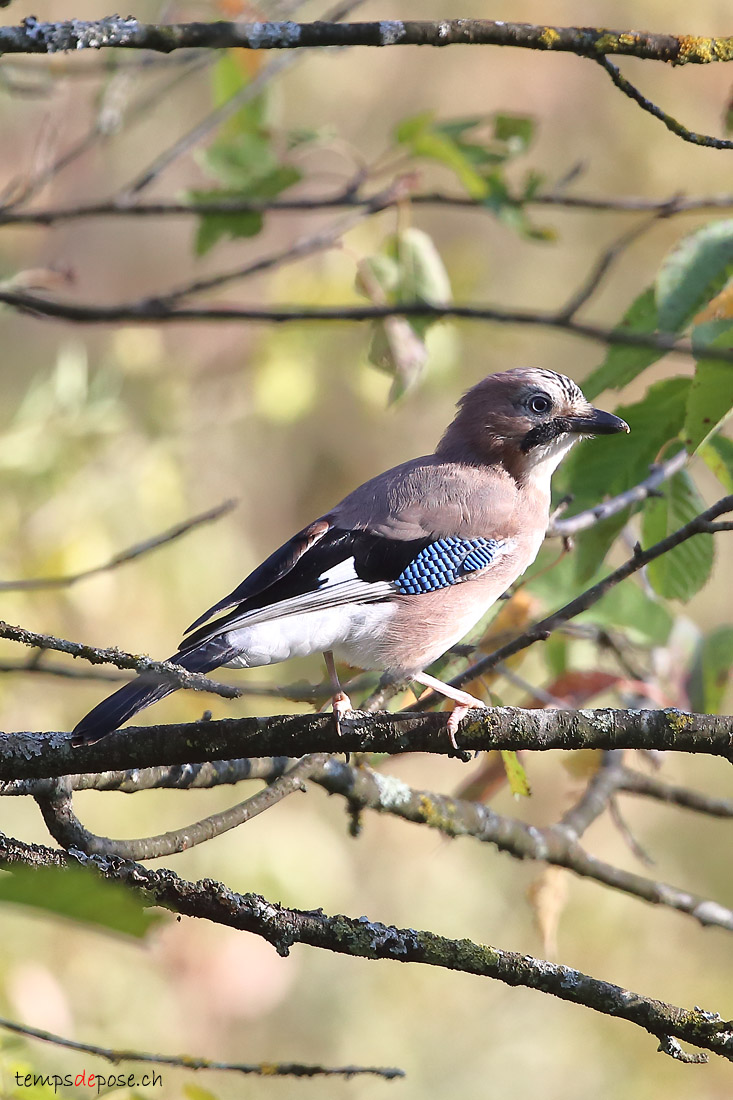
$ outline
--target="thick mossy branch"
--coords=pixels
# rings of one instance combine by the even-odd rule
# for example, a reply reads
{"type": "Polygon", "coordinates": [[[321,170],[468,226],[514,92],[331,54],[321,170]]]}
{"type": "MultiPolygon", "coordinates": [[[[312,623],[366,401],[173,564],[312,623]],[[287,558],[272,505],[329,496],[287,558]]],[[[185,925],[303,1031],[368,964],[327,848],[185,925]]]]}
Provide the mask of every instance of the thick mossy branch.
{"type": "MultiPolygon", "coordinates": [[[[93,745],[72,749],[69,732],[0,734],[0,780],[40,779],[84,772],[98,772],[248,757],[302,756],[308,753],[378,752],[387,753],[425,752],[456,756],[447,731],[447,713],[352,713],[342,719],[339,733],[330,714],[303,714],[126,728],[93,745]]],[[[526,710],[510,706],[473,710],[459,729],[459,744],[464,751],[579,749],[652,749],[702,753],[733,758],[733,717],[693,714],[675,710],[526,710]]]]}
{"type": "Polygon", "coordinates": [[[110,48],[141,49],[167,53],[180,49],[218,49],[239,48],[256,50],[367,46],[374,47],[414,45],[440,47],[457,44],[490,45],[569,53],[597,59],[605,55],[625,55],[680,64],[705,64],[733,59],[733,36],[719,38],[591,28],[561,27],[471,19],[428,21],[387,20],[355,23],[318,21],[313,23],[281,22],[198,22],[164,25],[146,24],[130,17],[111,16],[97,21],[72,20],[50,23],[29,16],[18,26],[0,27],[0,51],[4,53],[54,53],[62,51],[110,48]]]}
{"type": "Polygon", "coordinates": [[[0,834],[0,866],[8,868],[21,864],[33,866],[83,864],[97,870],[104,878],[126,884],[151,905],[159,905],[178,913],[255,933],[270,942],[281,955],[287,955],[294,944],[300,943],[354,957],[421,963],[499,980],[509,985],[531,988],[635,1024],[662,1040],[670,1036],[733,1060],[733,1031],[717,1013],[679,1008],[585,975],[576,969],[465,940],[454,940],[429,932],[388,926],[365,917],[327,916],[322,910],[308,911],[287,908],[255,894],[238,894],[217,881],[187,882],[168,870],[152,871],[135,864],[111,858],[69,856],[39,845],[25,845],[0,834]]]}

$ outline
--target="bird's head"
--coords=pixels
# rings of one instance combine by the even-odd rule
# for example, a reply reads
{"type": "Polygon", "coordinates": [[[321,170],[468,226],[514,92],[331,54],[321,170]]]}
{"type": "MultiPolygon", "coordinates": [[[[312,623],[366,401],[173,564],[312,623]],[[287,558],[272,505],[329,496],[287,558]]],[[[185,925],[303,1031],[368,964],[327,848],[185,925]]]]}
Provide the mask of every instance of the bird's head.
{"type": "Polygon", "coordinates": [[[519,368],[488,376],[467,392],[461,399],[456,416],[441,440],[438,452],[447,455],[452,452],[484,462],[501,462],[514,476],[522,478],[541,467],[542,473],[549,477],[575,441],[581,436],[629,431],[628,425],[617,416],[595,408],[589,403],[576,383],[569,378],[552,371],[536,368],[519,368]]]}

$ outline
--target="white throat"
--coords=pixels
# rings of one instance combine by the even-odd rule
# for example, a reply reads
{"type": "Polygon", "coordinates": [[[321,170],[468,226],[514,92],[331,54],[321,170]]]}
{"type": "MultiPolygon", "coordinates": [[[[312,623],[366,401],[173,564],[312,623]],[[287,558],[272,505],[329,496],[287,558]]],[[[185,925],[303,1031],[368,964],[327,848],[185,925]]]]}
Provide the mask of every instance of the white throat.
{"type": "Polygon", "coordinates": [[[565,433],[547,444],[538,444],[530,450],[526,457],[526,461],[529,468],[529,476],[536,482],[549,482],[557,467],[578,439],[576,434],[565,433]]]}

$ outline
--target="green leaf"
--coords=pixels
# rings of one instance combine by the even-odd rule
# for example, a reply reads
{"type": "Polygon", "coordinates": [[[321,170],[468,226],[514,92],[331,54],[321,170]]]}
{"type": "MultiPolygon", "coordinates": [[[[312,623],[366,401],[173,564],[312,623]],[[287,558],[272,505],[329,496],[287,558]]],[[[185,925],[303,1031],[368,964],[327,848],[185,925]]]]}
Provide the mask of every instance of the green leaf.
{"type": "MultiPolygon", "coordinates": [[[[250,76],[240,67],[235,50],[226,50],[218,59],[212,70],[212,95],[214,107],[221,107],[246,87],[250,82],[250,76]]],[[[220,137],[229,136],[248,131],[260,131],[265,127],[267,110],[267,93],[261,93],[247,102],[221,124],[219,131],[220,137]]]]}
{"type": "Polygon", "coordinates": [[[492,211],[503,224],[526,238],[547,241],[555,239],[556,233],[552,228],[537,226],[531,221],[524,205],[524,200],[517,199],[510,191],[502,174],[497,171],[485,177],[485,182],[488,189],[482,204],[492,211]]]}
{"type": "Polygon", "coordinates": [[[715,475],[728,493],[733,493],[733,440],[719,435],[709,440],[700,447],[698,454],[705,462],[708,467],[715,475]]]}
{"type": "MultiPolygon", "coordinates": [[[[665,352],[651,348],[635,347],[618,344],[609,346],[603,363],[593,371],[583,383],[583,392],[591,400],[606,389],[620,390],[645,369],[663,356],[665,352]]],[[[620,324],[614,331],[635,334],[652,335],[657,331],[658,318],[654,287],[649,287],[638,296],[627,310],[620,324]]]]}
{"type": "Polygon", "coordinates": [[[524,768],[520,762],[515,751],[507,750],[501,750],[501,755],[511,792],[516,797],[522,796],[527,797],[531,795],[531,788],[524,768]]]}
{"type": "Polygon", "coordinates": [[[183,1085],[182,1091],[187,1100],[217,1100],[216,1096],[212,1092],[196,1083],[191,1082],[183,1085]]]}
{"type": "Polygon", "coordinates": [[[387,239],[384,252],[397,266],[397,282],[394,288],[396,302],[416,302],[434,305],[445,305],[451,298],[450,282],[441,257],[431,237],[422,230],[410,228],[387,239]]]}
{"type": "Polygon", "coordinates": [[[615,410],[630,426],[630,434],[621,436],[603,436],[579,443],[556,475],[556,492],[573,494],[573,511],[577,512],[594,505],[605,498],[622,492],[643,480],[664,446],[678,437],[686,414],[686,404],[691,382],[689,378],[679,377],[660,381],[651,386],[642,400],[615,410]]]}
{"type": "MultiPolygon", "coordinates": [[[[700,534],[688,539],[647,566],[647,577],[652,587],[660,596],[687,601],[704,586],[711,573],[714,555],[714,544],[712,534],[700,534]]],[[[645,501],[642,525],[643,545],[647,548],[677,530],[704,510],[705,505],[688,473],[682,471],[665,484],[663,496],[645,501]]]]}
{"type": "Polygon", "coordinates": [[[733,219],[723,219],[709,224],[682,240],[665,258],[656,278],[656,296],[660,327],[663,331],[675,333],[682,330],[695,314],[719,292],[733,274],[733,219]]]}
{"type": "Polygon", "coordinates": [[[691,709],[698,713],[720,713],[733,665],[733,626],[721,626],[704,638],[698,650],[692,670],[688,687],[691,709]]]}
{"type": "Polygon", "coordinates": [[[687,402],[687,412],[682,436],[689,453],[693,454],[721,425],[733,411],[733,364],[706,358],[705,351],[710,348],[729,349],[733,347],[733,326],[730,320],[708,322],[693,328],[692,341],[697,362],[695,374],[687,402]]]}
{"type": "Polygon", "coordinates": [[[602,626],[621,628],[633,638],[637,637],[642,641],[657,646],[666,644],[673,626],[673,617],[664,605],[646,594],[632,578],[613,586],[591,609],[579,616],[579,622],[590,621],[602,626]]]}
{"type": "Polygon", "coordinates": [[[435,112],[430,109],[404,119],[399,122],[395,128],[394,133],[395,138],[398,143],[409,145],[421,134],[425,132],[433,124],[435,117],[435,112]]]}
{"type": "MultiPolygon", "coordinates": [[[[258,176],[254,171],[248,176],[244,173],[240,178],[240,187],[236,189],[222,189],[188,192],[192,202],[204,203],[232,200],[264,201],[275,196],[301,179],[299,170],[287,165],[276,165],[258,176]]],[[[200,215],[195,245],[196,254],[201,256],[222,238],[244,238],[257,235],[263,229],[264,215],[258,212],[227,213],[207,213],[200,215]]]]}
{"type": "Polygon", "coordinates": [[[534,138],[535,122],[530,117],[499,114],[494,118],[495,136],[499,141],[510,143],[517,152],[524,151],[528,148],[534,138]]]}
{"type": "Polygon", "coordinates": [[[156,924],[163,920],[163,913],[143,905],[136,895],[118,883],[106,881],[93,871],[78,867],[59,868],[49,867],[35,868],[16,866],[11,873],[0,872],[0,902],[22,905],[38,910],[48,915],[60,916],[93,925],[98,928],[141,938],[156,924]]]}
{"type": "MultiPolygon", "coordinates": [[[[263,228],[263,214],[256,212],[205,214],[200,215],[195,244],[195,253],[201,256],[223,237],[238,238],[256,236],[263,228]]],[[[241,192],[220,190],[189,192],[189,198],[196,203],[203,203],[242,199],[241,192]]]]}
{"type": "MultiPolygon", "coordinates": [[[[576,618],[578,622],[594,623],[603,626],[623,629],[634,640],[655,645],[665,645],[673,624],[673,617],[662,603],[644,592],[636,579],[632,577],[614,586],[595,604],[576,618]]],[[[528,581],[529,590],[539,596],[548,610],[559,608],[578,594],[578,583],[574,574],[574,565],[571,555],[567,555],[556,565],[528,581]]],[[[596,583],[608,575],[608,568],[600,568],[588,581],[588,586],[596,583]]],[[[541,571],[549,552],[545,550],[538,566],[541,571]]]]}

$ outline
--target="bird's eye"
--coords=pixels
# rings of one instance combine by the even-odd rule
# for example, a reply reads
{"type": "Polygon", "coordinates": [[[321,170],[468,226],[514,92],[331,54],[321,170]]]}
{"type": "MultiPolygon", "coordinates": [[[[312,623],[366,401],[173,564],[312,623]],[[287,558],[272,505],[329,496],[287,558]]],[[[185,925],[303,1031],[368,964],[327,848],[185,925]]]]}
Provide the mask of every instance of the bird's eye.
{"type": "Polygon", "coordinates": [[[548,412],[552,406],[550,398],[542,394],[536,394],[529,399],[528,403],[528,407],[534,414],[543,414],[548,412]]]}

